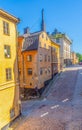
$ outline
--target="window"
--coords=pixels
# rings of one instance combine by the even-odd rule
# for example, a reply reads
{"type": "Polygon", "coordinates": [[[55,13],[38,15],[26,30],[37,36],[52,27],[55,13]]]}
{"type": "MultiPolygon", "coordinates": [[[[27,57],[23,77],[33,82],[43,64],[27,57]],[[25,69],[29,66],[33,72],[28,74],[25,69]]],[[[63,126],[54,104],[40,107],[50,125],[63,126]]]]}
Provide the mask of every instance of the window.
{"type": "Polygon", "coordinates": [[[19,71],[19,76],[21,73],[21,69],[19,67],[18,73],[19,71]]]}
{"type": "Polygon", "coordinates": [[[6,58],[10,58],[11,57],[10,50],[10,46],[6,45],[4,47],[4,53],[6,58]]]}
{"type": "Polygon", "coordinates": [[[43,73],[43,69],[41,67],[40,69],[40,75],[44,74],[43,73]]]}
{"type": "Polygon", "coordinates": [[[56,40],[57,43],[60,43],[60,39],[58,37],[56,40]]]}
{"type": "Polygon", "coordinates": [[[45,67],[45,74],[47,74],[47,69],[45,67]]]}
{"type": "Polygon", "coordinates": [[[41,63],[42,60],[42,55],[41,53],[39,57],[41,63]]]}
{"type": "Polygon", "coordinates": [[[47,59],[47,55],[46,54],[44,58],[46,59],[44,59],[46,63],[47,59]]]}
{"type": "Polygon", "coordinates": [[[48,56],[48,62],[50,62],[50,56],[48,56]]]}
{"type": "Polygon", "coordinates": [[[30,83],[30,86],[32,86],[32,83],[30,83]]]}
{"type": "Polygon", "coordinates": [[[48,69],[48,72],[50,75],[51,71],[50,66],[48,69]]]}
{"type": "Polygon", "coordinates": [[[6,71],[6,80],[11,80],[12,78],[11,72],[11,68],[7,68],[6,71]]]}
{"type": "Polygon", "coordinates": [[[28,75],[32,75],[32,68],[29,68],[27,69],[28,75]]]}
{"type": "Polygon", "coordinates": [[[27,56],[27,61],[31,62],[32,60],[32,56],[30,55],[27,56]]]}
{"type": "Polygon", "coordinates": [[[8,23],[4,21],[3,22],[3,33],[7,35],[9,35],[9,23],[8,23]]]}
{"type": "Polygon", "coordinates": [[[51,49],[49,45],[48,48],[49,49],[51,49]]]}
{"type": "Polygon", "coordinates": [[[44,48],[46,48],[46,44],[44,44],[44,48]]]}
{"type": "Polygon", "coordinates": [[[39,46],[41,47],[41,42],[39,42],[39,46]]]}

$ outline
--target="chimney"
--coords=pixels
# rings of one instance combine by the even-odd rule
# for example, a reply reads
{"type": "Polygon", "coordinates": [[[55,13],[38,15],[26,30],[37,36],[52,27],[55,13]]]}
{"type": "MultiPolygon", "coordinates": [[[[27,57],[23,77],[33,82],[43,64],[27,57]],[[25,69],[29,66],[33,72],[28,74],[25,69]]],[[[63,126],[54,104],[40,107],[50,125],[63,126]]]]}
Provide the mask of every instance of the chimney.
{"type": "Polygon", "coordinates": [[[27,28],[24,28],[24,34],[29,34],[30,32],[30,31],[29,27],[25,27],[27,28]]]}
{"type": "Polygon", "coordinates": [[[29,27],[25,27],[27,28],[24,28],[24,32],[23,36],[26,37],[28,37],[30,35],[30,31],[29,27]]]}

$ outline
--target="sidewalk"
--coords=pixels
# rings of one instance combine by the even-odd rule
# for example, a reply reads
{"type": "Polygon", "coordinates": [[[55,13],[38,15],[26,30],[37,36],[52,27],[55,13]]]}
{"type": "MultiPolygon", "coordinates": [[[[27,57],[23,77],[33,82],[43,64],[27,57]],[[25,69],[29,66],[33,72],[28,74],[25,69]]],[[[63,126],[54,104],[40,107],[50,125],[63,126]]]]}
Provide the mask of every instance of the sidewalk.
{"type": "Polygon", "coordinates": [[[80,70],[79,70],[77,79],[76,83],[76,87],[73,99],[73,105],[82,105],[82,69],[80,70]]]}
{"type": "Polygon", "coordinates": [[[66,127],[66,130],[75,130],[73,129],[78,130],[82,130],[82,68],[80,68],[79,72],[78,70],[78,75],[75,88],[75,91],[72,102],[72,111],[71,115],[72,117],[71,122],[68,123],[66,127]]]}

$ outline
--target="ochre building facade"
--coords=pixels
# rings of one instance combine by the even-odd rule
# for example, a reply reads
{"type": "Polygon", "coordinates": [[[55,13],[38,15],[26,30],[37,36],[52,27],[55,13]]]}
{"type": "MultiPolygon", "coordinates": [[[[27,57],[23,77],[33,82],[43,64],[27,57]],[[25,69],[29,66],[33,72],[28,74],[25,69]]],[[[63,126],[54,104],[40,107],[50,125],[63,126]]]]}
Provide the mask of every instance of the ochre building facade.
{"type": "Polygon", "coordinates": [[[19,101],[19,91],[18,76],[18,72],[16,55],[17,55],[16,51],[17,47],[16,42],[17,44],[17,38],[16,33],[17,35],[16,28],[16,24],[20,21],[17,18],[4,11],[0,9],[0,130],[4,128],[5,129],[6,129],[9,123],[18,116],[20,112],[19,101]]]}
{"type": "Polygon", "coordinates": [[[31,33],[24,34],[24,36],[20,36],[18,39],[19,48],[18,46],[19,62],[20,80],[21,82],[20,87],[21,85],[21,90],[24,94],[25,91],[25,95],[28,94],[29,90],[30,90],[34,91],[32,90],[36,88],[36,87],[40,90],[47,84],[48,84],[52,77],[53,76],[59,72],[60,72],[60,55],[59,53],[60,45],[57,44],[49,38],[46,32],[42,31],[39,32],[31,33]],[[54,57],[54,60],[52,60],[52,57],[54,57]]]}

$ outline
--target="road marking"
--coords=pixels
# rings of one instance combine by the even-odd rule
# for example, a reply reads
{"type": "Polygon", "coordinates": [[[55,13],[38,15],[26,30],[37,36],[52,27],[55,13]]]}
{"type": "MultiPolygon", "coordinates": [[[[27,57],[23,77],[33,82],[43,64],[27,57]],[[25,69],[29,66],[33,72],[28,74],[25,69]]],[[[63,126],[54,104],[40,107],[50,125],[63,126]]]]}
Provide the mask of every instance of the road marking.
{"type": "Polygon", "coordinates": [[[40,116],[41,117],[43,117],[49,114],[48,112],[45,113],[40,116]]]}
{"type": "Polygon", "coordinates": [[[61,101],[64,102],[65,102],[69,100],[68,98],[63,100],[61,101]]]}
{"type": "Polygon", "coordinates": [[[59,107],[59,105],[54,105],[56,106],[52,106],[51,109],[53,109],[59,107]]]}

